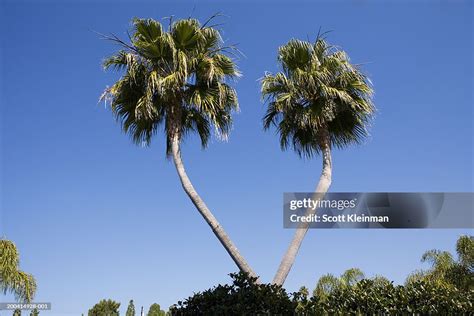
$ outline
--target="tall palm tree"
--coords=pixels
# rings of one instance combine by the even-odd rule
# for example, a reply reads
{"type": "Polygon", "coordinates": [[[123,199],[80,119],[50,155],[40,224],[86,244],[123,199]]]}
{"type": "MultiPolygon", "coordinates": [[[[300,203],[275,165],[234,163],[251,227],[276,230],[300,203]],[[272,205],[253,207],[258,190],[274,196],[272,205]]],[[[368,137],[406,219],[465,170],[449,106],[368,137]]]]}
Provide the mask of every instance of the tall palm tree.
{"type": "Polygon", "coordinates": [[[112,111],[121,124],[124,131],[130,135],[135,143],[148,145],[153,137],[159,130],[163,130],[166,138],[166,152],[173,160],[183,188],[195,206],[241,271],[255,277],[254,273],[222,227],[198,194],[186,173],[181,156],[180,144],[185,137],[194,132],[198,134],[203,148],[207,146],[213,126],[217,135],[225,138],[230,130],[232,122],[231,112],[238,110],[238,102],[236,92],[229,84],[230,80],[240,75],[233,61],[227,54],[229,47],[223,46],[219,31],[207,25],[209,21],[201,25],[197,20],[189,18],[172,23],[166,31],[160,23],[152,19],[133,19],[134,31],[128,44],[114,36],[107,37],[120,45],[122,49],[104,61],[104,67],[123,71],[122,77],[112,86],[104,91],[103,98],[110,101],[112,111]]]}
{"type": "MultiPolygon", "coordinates": [[[[293,148],[299,156],[310,157],[321,153],[323,162],[322,171],[315,193],[315,199],[321,199],[327,191],[331,183],[332,168],[331,151],[333,147],[343,148],[353,143],[359,143],[367,134],[366,126],[375,110],[372,100],[372,90],[370,81],[361,71],[357,65],[351,64],[346,53],[329,44],[319,36],[314,43],[293,39],[279,49],[278,58],[282,70],[276,74],[266,73],[262,80],[262,94],[268,107],[263,120],[265,130],[274,125],[279,133],[281,149],[293,148]]],[[[308,228],[309,223],[302,223],[297,229],[288,249],[272,282],[279,285],[283,284],[292,266],[308,228]]]]}
{"type": "Polygon", "coordinates": [[[12,241],[4,239],[0,239],[0,291],[5,294],[8,292],[14,294],[17,299],[23,302],[31,302],[36,291],[36,281],[32,275],[22,271],[19,268],[19,254],[15,245],[12,241]]]}

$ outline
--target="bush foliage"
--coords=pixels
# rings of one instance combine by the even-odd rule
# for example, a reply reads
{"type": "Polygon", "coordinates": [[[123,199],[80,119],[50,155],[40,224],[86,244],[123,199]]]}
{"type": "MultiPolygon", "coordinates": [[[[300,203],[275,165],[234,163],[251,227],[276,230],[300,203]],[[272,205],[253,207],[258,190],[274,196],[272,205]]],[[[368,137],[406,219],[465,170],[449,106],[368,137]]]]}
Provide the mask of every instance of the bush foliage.
{"type": "Polygon", "coordinates": [[[119,316],[119,313],[120,303],[117,302],[109,299],[107,300],[104,299],[99,302],[92,307],[88,312],[88,316],[119,316]]]}
{"type": "Polygon", "coordinates": [[[347,315],[372,314],[424,314],[474,315],[473,303],[474,299],[474,290],[461,290],[451,285],[423,280],[416,281],[409,284],[396,286],[391,282],[378,282],[372,279],[363,279],[351,286],[341,286],[336,288],[327,295],[308,297],[308,291],[289,293],[279,286],[268,284],[256,284],[256,279],[249,277],[242,273],[230,274],[233,281],[231,285],[219,285],[206,291],[197,293],[172,307],[170,311],[172,315],[316,315],[326,314],[347,315]]]}
{"type": "Polygon", "coordinates": [[[295,310],[297,302],[293,294],[289,294],[280,286],[269,284],[258,284],[255,278],[250,277],[241,272],[229,274],[233,280],[232,285],[218,285],[211,289],[201,292],[196,293],[184,301],[180,301],[170,309],[172,315],[270,315],[283,315],[292,314],[295,310]]]}
{"type": "Polygon", "coordinates": [[[305,302],[302,314],[312,315],[317,314],[395,314],[403,313],[414,314],[439,314],[460,315],[474,313],[472,302],[474,298],[473,291],[463,291],[451,286],[424,281],[417,281],[405,286],[400,285],[396,286],[391,283],[378,283],[373,280],[363,279],[353,286],[337,288],[325,298],[314,296],[305,302]]]}

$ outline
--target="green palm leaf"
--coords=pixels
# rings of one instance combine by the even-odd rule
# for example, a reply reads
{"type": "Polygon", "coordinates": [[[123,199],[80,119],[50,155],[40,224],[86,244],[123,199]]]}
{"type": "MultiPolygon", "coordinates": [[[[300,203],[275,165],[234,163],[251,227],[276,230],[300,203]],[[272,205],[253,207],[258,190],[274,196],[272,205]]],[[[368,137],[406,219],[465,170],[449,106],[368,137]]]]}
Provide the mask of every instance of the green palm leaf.
{"type": "Polygon", "coordinates": [[[14,243],[5,239],[0,239],[0,290],[5,294],[9,292],[15,295],[18,300],[26,302],[31,302],[36,291],[36,281],[32,275],[19,270],[19,255],[16,247],[14,243]]]}

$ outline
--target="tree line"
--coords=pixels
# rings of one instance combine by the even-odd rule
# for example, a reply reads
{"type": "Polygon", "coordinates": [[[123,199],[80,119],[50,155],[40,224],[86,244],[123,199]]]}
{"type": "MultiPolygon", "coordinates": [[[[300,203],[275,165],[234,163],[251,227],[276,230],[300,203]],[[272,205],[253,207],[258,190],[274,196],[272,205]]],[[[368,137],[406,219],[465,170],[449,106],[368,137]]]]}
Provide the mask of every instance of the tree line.
{"type": "MultiPolygon", "coordinates": [[[[429,268],[415,271],[407,276],[404,285],[396,285],[384,276],[376,276],[369,278],[360,269],[352,268],[347,270],[339,276],[328,274],[322,275],[316,283],[311,296],[309,289],[303,286],[297,292],[289,293],[281,286],[273,283],[265,283],[257,282],[257,278],[242,272],[229,274],[233,281],[230,285],[218,285],[210,289],[196,293],[192,296],[171,306],[166,313],[158,304],[151,304],[146,316],[223,314],[228,315],[263,314],[298,315],[333,314],[447,314],[474,315],[474,236],[460,236],[456,243],[456,255],[437,249],[428,250],[421,256],[421,262],[429,264],[429,268]]],[[[102,299],[89,310],[87,316],[119,316],[120,303],[110,299],[102,299]]],[[[17,289],[6,283],[13,278],[7,274],[18,273],[13,269],[1,269],[0,284],[2,290],[14,293],[17,289]]],[[[11,241],[0,240],[0,253],[19,256],[15,246],[11,241]]],[[[136,312],[133,300],[130,300],[125,316],[135,316],[136,312]]],[[[38,316],[41,312],[34,310],[29,312],[29,316],[38,316]]],[[[13,316],[21,316],[21,310],[14,310],[13,316]]],[[[35,292],[30,292],[31,298],[35,292]]],[[[4,264],[9,260],[3,260],[4,264]]]]}
{"type": "Polygon", "coordinates": [[[256,314],[267,315],[379,315],[474,315],[474,236],[461,236],[456,243],[457,259],[447,251],[429,250],[423,254],[421,261],[431,264],[428,269],[416,271],[408,276],[403,285],[396,285],[383,276],[368,277],[358,268],[347,269],[339,278],[331,274],[324,275],[318,280],[311,296],[307,287],[301,287],[297,292],[289,293],[283,288],[274,284],[260,284],[253,278],[243,273],[231,274],[232,285],[218,285],[213,288],[198,293],[170,307],[171,315],[252,315],[256,314]]]}
{"type": "MultiPolygon", "coordinates": [[[[87,316],[119,316],[119,310],[121,303],[108,299],[104,299],[99,302],[92,307],[88,312],[87,316]]],[[[164,316],[168,314],[165,311],[161,309],[160,305],[154,302],[149,308],[148,312],[144,315],[143,306],[139,315],[154,316],[164,316]]],[[[126,311],[126,316],[135,316],[137,315],[135,310],[134,301],[130,300],[129,304],[126,311]]]]}

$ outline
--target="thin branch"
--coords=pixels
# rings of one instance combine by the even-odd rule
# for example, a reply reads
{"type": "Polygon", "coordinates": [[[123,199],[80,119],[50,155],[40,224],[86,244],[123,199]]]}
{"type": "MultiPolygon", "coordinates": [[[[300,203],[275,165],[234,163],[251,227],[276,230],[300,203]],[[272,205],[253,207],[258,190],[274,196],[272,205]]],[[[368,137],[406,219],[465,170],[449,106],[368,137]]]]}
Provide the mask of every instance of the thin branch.
{"type": "Polygon", "coordinates": [[[120,39],[119,37],[112,33],[109,35],[104,34],[93,30],[90,30],[93,32],[97,34],[104,40],[108,40],[116,43],[137,53],[139,53],[138,52],[136,48],[120,39]]]}
{"type": "Polygon", "coordinates": [[[214,28],[225,25],[225,23],[215,23],[217,24],[213,24],[206,27],[207,28],[214,28]]]}
{"type": "Polygon", "coordinates": [[[172,27],[172,22],[174,15],[170,15],[172,16],[161,18],[164,20],[170,19],[169,20],[169,24],[168,28],[170,32],[172,27]]]}
{"type": "Polygon", "coordinates": [[[317,37],[316,38],[316,42],[320,39],[326,39],[325,36],[327,34],[333,32],[333,30],[331,30],[325,31],[321,33],[321,26],[318,31],[317,37]]]}
{"type": "Polygon", "coordinates": [[[225,16],[220,12],[217,12],[214,14],[209,18],[206,21],[201,27],[201,29],[204,29],[207,25],[209,23],[214,19],[217,17],[221,16],[225,16]]]}
{"type": "Polygon", "coordinates": [[[194,13],[196,8],[196,4],[194,4],[193,8],[189,16],[188,15],[188,19],[191,19],[191,17],[194,13]]]}
{"type": "Polygon", "coordinates": [[[214,54],[218,52],[224,52],[230,54],[235,57],[239,57],[239,54],[244,57],[246,57],[244,53],[237,48],[238,43],[227,46],[223,46],[211,51],[207,53],[206,54],[206,55],[210,55],[214,54]],[[238,54],[234,53],[237,52],[238,54]]]}

